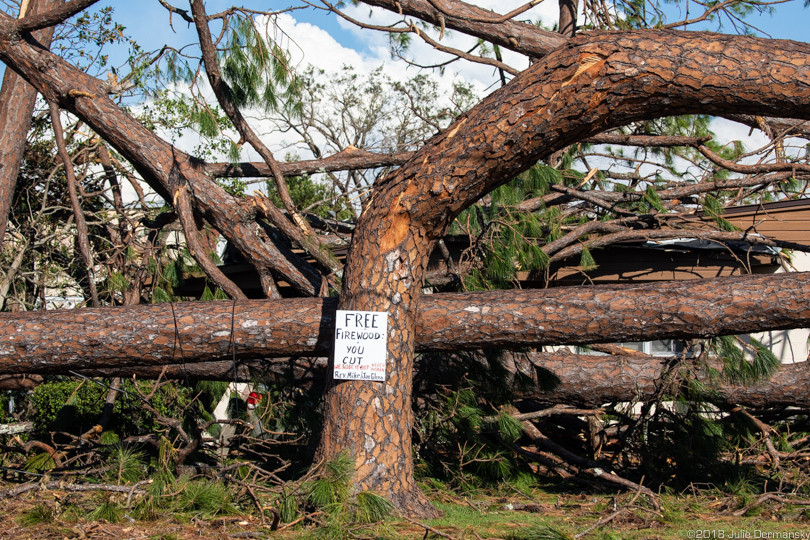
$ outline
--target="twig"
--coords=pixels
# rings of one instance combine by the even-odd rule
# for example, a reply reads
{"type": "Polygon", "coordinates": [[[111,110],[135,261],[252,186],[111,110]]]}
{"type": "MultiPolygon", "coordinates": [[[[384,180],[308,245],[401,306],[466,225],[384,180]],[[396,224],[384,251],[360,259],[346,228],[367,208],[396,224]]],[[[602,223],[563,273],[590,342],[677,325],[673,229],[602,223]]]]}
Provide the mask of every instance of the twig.
{"type": "Polygon", "coordinates": [[[134,484],[130,490],[127,496],[125,507],[129,507],[131,500],[132,496],[137,488],[141,485],[147,484],[151,484],[154,480],[150,478],[150,479],[140,481],[134,484]]]}
{"type": "MultiPolygon", "coordinates": [[[[510,414],[515,420],[522,421],[540,418],[555,415],[560,415],[564,414],[577,416],[600,415],[604,414],[604,409],[580,409],[570,408],[563,406],[556,406],[549,408],[527,413],[510,414]]],[[[483,417],[482,421],[489,423],[496,422],[498,417],[496,416],[483,417]]]]}
{"type": "Polygon", "coordinates": [[[277,528],[278,531],[282,531],[299,523],[305,519],[307,518],[306,514],[305,516],[302,516],[295,520],[289,523],[287,523],[277,528]]]}
{"type": "Polygon", "coordinates": [[[447,534],[425,524],[407,517],[408,516],[403,516],[403,518],[413,524],[423,528],[427,531],[431,532],[449,540],[456,540],[452,535],[447,534]]]}
{"type": "Polygon", "coordinates": [[[527,499],[539,505],[541,504],[540,502],[525,493],[517,488],[513,486],[504,480],[503,483],[513,490],[527,499]]]}
{"type": "Polygon", "coordinates": [[[738,517],[745,515],[750,510],[755,507],[756,507],[769,500],[773,500],[782,504],[801,505],[810,505],[810,500],[804,499],[795,499],[785,498],[777,493],[767,492],[762,494],[753,502],[741,509],[733,512],[732,515],[738,517]]]}
{"type": "MultiPolygon", "coordinates": [[[[60,481],[52,481],[44,483],[25,484],[18,487],[0,492],[0,500],[17,496],[32,491],[37,491],[42,489],[49,490],[57,490],[77,492],[90,491],[104,491],[134,494],[135,490],[134,487],[104,484],[67,484],[60,481]]],[[[138,493],[145,493],[141,491],[138,493]]]]}
{"type": "MultiPolygon", "coordinates": [[[[635,503],[642,491],[642,486],[640,481],[639,487],[631,500],[625,505],[609,515],[600,519],[590,527],[574,536],[575,539],[581,538],[593,530],[610,522],[624,512],[628,510],[629,507],[635,503]]],[[[643,483],[643,476],[642,481],[643,483]]]]}

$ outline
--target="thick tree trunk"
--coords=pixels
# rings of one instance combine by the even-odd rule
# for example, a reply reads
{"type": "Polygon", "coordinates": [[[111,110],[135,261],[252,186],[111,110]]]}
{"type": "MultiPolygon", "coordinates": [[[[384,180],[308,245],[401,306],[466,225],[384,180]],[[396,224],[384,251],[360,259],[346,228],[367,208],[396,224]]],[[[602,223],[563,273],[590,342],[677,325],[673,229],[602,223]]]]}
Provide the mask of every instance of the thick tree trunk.
{"type": "MultiPolygon", "coordinates": [[[[413,421],[411,398],[413,375],[414,347],[417,334],[417,303],[432,244],[423,234],[409,234],[407,223],[403,223],[405,230],[390,234],[388,220],[378,220],[376,212],[368,211],[361,215],[348,258],[347,270],[344,274],[344,286],[339,309],[388,313],[388,324],[385,382],[354,381],[331,381],[325,394],[324,425],[317,457],[329,459],[342,452],[349,452],[355,460],[356,471],[354,478],[356,489],[374,491],[388,498],[395,507],[406,514],[428,518],[439,515],[415,483],[411,441],[413,421]]],[[[394,209],[403,202],[401,197],[396,200],[383,199],[377,202],[381,207],[394,209]]]]}
{"type": "MultiPolygon", "coordinates": [[[[526,386],[525,381],[513,380],[515,399],[528,398],[551,404],[565,404],[586,407],[597,407],[605,403],[616,402],[642,401],[653,397],[664,371],[672,365],[673,358],[614,355],[579,355],[564,351],[544,353],[537,352],[506,354],[502,360],[508,372],[536,378],[535,366],[546,369],[559,378],[559,385],[553,390],[544,390],[536,386],[526,386]]],[[[170,379],[215,380],[249,382],[256,379],[281,384],[293,383],[296,387],[308,389],[325,382],[330,376],[328,359],[324,357],[308,358],[271,359],[266,361],[250,360],[238,363],[235,376],[232,361],[178,364],[166,366],[138,366],[101,368],[81,371],[84,376],[111,377],[117,376],[155,379],[161,375],[170,379]]],[[[810,407],[810,362],[782,365],[772,379],[746,387],[707,380],[702,381],[716,391],[716,395],[706,397],[710,402],[718,396],[723,402],[754,408],[793,406],[806,408],[810,407]]],[[[432,383],[445,383],[451,388],[459,382],[455,375],[445,380],[430,379],[432,383]]],[[[451,357],[431,355],[429,359],[420,362],[451,361],[451,357]]],[[[31,388],[41,381],[36,374],[27,379],[31,388]]],[[[0,376],[0,389],[3,380],[16,381],[22,376],[0,376]]],[[[431,377],[435,377],[435,370],[431,369],[431,377]]]]}
{"type": "MultiPolygon", "coordinates": [[[[653,357],[642,355],[579,355],[564,351],[552,353],[534,353],[510,355],[504,363],[516,372],[533,375],[533,366],[539,366],[555,374],[560,380],[559,385],[551,391],[533,390],[516,392],[521,397],[528,397],[549,403],[561,403],[586,407],[598,407],[605,403],[642,401],[652,398],[660,386],[664,372],[672,366],[674,359],[653,357]]],[[[783,364],[770,380],[744,386],[714,381],[706,377],[700,378],[705,385],[715,391],[715,395],[706,397],[708,401],[721,402],[753,408],[793,406],[806,408],[810,406],[810,393],[806,392],[810,385],[810,361],[791,364],[783,364]]]]}
{"type": "MultiPolygon", "coordinates": [[[[16,184],[24,153],[27,135],[30,128],[32,114],[38,91],[25,81],[22,77],[12,70],[6,68],[0,93],[0,246],[3,243],[16,184]]],[[[27,16],[46,12],[62,0],[30,0],[27,16]]],[[[53,27],[49,29],[35,32],[33,37],[45,47],[49,47],[53,34],[53,27]]]]}
{"type": "MultiPolygon", "coordinates": [[[[810,273],[782,273],[679,282],[450,294],[425,295],[415,317],[412,341],[416,351],[444,351],[528,347],[559,344],[582,344],[672,338],[696,338],[810,326],[810,273]]],[[[157,366],[185,361],[191,363],[231,360],[233,346],[239,359],[329,355],[334,336],[335,299],[287,299],[236,302],[192,302],[128,306],[112,308],[0,313],[0,373],[53,373],[118,366],[157,366]]]]}

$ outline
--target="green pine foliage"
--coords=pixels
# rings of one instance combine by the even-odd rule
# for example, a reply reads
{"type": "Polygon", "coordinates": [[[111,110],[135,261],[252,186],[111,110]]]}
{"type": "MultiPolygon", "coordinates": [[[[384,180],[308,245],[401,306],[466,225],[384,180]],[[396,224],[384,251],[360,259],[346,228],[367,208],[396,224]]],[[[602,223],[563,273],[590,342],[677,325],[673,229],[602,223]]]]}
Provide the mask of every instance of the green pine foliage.
{"type": "Polygon", "coordinates": [[[423,443],[420,453],[422,460],[417,469],[425,477],[446,481],[455,488],[470,489],[492,482],[519,478],[524,468],[516,459],[510,448],[523,434],[523,425],[508,413],[506,407],[502,410],[494,409],[479,392],[469,386],[455,391],[445,391],[432,409],[422,416],[418,427],[419,437],[423,443]]]}
{"type": "Polygon", "coordinates": [[[152,290],[152,298],[151,302],[155,304],[169,302],[173,301],[172,296],[161,287],[155,286],[152,290]]]}
{"type": "Polygon", "coordinates": [[[42,452],[33,455],[26,460],[24,467],[25,471],[36,472],[48,471],[56,467],[54,456],[48,452],[42,452]]]}
{"type": "Polygon", "coordinates": [[[718,228],[723,231],[731,232],[740,230],[738,228],[722,217],[724,210],[724,205],[717,197],[711,194],[707,194],[704,198],[703,207],[706,216],[713,220],[718,228]]]}
{"type": "Polygon", "coordinates": [[[206,519],[210,519],[218,515],[227,515],[236,513],[238,509],[233,503],[234,496],[230,489],[223,483],[215,480],[203,479],[192,480],[188,477],[182,477],[176,482],[179,490],[174,507],[179,511],[193,515],[198,515],[206,519]]]}
{"type": "Polygon", "coordinates": [[[299,507],[294,492],[286,487],[283,487],[277,504],[279,511],[281,521],[285,523],[293,522],[299,516],[299,507]]]}
{"type": "Polygon", "coordinates": [[[130,284],[126,277],[122,274],[118,272],[111,272],[108,277],[108,281],[107,288],[113,291],[122,292],[129,290],[130,284]]]}
{"type": "Polygon", "coordinates": [[[40,524],[53,522],[55,518],[56,514],[54,509],[42,503],[38,503],[32,508],[22,513],[16,520],[21,525],[27,527],[32,527],[40,524]]]}
{"type": "Polygon", "coordinates": [[[503,439],[509,443],[515,443],[523,433],[523,427],[520,421],[516,420],[514,417],[503,410],[498,413],[497,422],[498,431],[503,439]]]}
{"type": "Polygon", "coordinates": [[[580,265],[584,271],[595,270],[598,266],[593,258],[593,257],[587,247],[583,247],[581,254],[580,261],[580,265]]]}
{"type": "Polygon", "coordinates": [[[542,249],[542,245],[560,234],[560,227],[568,221],[561,216],[557,208],[533,213],[521,212],[518,208],[523,201],[548,194],[550,185],[564,181],[559,171],[539,163],[511,182],[498,188],[490,194],[488,205],[476,205],[461,213],[450,229],[450,234],[465,234],[474,239],[480,263],[465,280],[465,286],[470,290],[500,288],[508,288],[514,285],[518,272],[530,272],[547,268],[549,257],[542,249]]]}
{"type": "Polygon", "coordinates": [[[120,443],[113,445],[109,452],[107,459],[107,464],[111,467],[107,475],[118,484],[128,484],[142,479],[147,473],[146,453],[134,446],[120,443]]]}
{"type": "Polygon", "coordinates": [[[341,453],[330,461],[325,463],[321,474],[304,488],[308,499],[315,507],[329,509],[348,500],[350,493],[351,479],[355,466],[353,458],[347,453],[341,453]]]}
{"type": "MultiPolygon", "coordinates": [[[[381,521],[393,513],[394,507],[388,500],[378,494],[370,492],[352,493],[352,476],[355,470],[354,459],[345,451],[322,465],[315,478],[302,484],[300,492],[308,504],[326,515],[325,526],[317,532],[318,536],[334,538],[345,538],[347,527],[352,526],[373,524],[381,521]]],[[[280,512],[283,520],[295,517],[299,512],[293,493],[285,488],[279,500],[280,512]]]]}
{"type": "Polygon", "coordinates": [[[749,385],[770,379],[780,366],[780,362],[771,351],[760,342],[752,338],[747,342],[734,336],[723,336],[710,341],[712,352],[723,361],[723,369],[720,375],[722,379],[732,384],[749,385]]]}
{"type": "Polygon", "coordinates": [[[289,54],[276,43],[271,41],[268,34],[260,32],[255,22],[251,18],[234,17],[231,23],[227,42],[222,50],[220,59],[223,76],[230,87],[230,98],[238,107],[261,108],[268,112],[276,111],[282,108],[294,115],[301,115],[301,79],[297,77],[291,68],[289,54]]]}
{"type": "Polygon", "coordinates": [[[87,515],[87,519],[94,521],[104,520],[110,523],[119,523],[123,518],[124,511],[121,506],[109,499],[106,499],[91,510],[87,515]]]}
{"type": "Polygon", "coordinates": [[[650,206],[652,208],[660,212],[667,212],[663,205],[663,203],[655,188],[651,185],[647,187],[644,196],[644,200],[646,200],[650,206]]]}
{"type": "Polygon", "coordinates": [[[574,537],[556,528],[546,525],[539,525],[530,527],[524,529],[519,532],[510,534],[506,536],[507,540],[573,540],[574,537]]]}

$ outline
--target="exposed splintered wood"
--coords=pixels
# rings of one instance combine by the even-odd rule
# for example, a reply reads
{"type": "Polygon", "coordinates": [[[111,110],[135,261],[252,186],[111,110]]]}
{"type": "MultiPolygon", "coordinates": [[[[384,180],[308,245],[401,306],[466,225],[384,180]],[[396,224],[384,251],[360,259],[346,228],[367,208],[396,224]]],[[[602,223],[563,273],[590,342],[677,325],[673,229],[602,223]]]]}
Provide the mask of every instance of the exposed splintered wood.
{"type": "MultiPolygon", "coordinates": [[[[447,351],[488,347],[509,348],[556,344],[578,344],[672,338],[693,338],[810,326],[810,273],[790,273],[775,275],[758,275],[687,282],[662,283],[429,295],[422,298],[412,341],[417,351],[447,351]]],[[[0,373],[64,373],[68,370],[103,368],[113,363],[120,366],[207,362],[231,359],[234,346],[238,358],[283,357],[329,355],[334,335],[334,317],[338,299],[268,300],[169,303],[111,308],[0,313],[0,373]]]]}

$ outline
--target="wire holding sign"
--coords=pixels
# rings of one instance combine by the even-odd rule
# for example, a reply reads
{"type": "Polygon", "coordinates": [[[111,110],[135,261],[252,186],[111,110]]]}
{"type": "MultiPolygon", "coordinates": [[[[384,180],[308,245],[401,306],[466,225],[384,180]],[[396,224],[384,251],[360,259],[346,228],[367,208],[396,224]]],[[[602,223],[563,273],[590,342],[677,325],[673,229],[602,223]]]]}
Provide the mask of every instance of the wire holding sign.
{"type": "Polygon", "coordinates": [[[363,380],[385,382],[388,316],[387,312],[349,311],[338,310],[336,316],[336,325],[334,347],[334,368],[333,377],[337,380],[363,380]]]}

